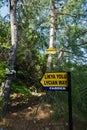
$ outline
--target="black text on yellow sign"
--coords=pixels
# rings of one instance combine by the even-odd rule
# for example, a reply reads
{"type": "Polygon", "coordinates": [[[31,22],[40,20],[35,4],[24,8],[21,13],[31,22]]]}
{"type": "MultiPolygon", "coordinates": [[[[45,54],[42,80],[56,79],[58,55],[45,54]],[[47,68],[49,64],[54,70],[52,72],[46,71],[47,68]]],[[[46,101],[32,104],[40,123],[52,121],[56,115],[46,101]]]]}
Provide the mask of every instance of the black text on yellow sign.
{"type": "Polygon", "coordinates": [[[43,76],[40,82],[46,91],[47,90],[53,90],[64,91],[68,91],[69,89],[69,82],[70,84],[69,79],[69,73],[67,72],[46,72],[43,76]]]}
{"type": "Polygon", "coordinates": [[[41,84],[45,87],[68,87],[68,73],[66,72],[57,72],[53,73],[45,73],[42,78],[40,82],[41,82],[41,84]]]}
{"type": "Polygon", "coordinates": [[[45,73],[42,78],[40,82],[43,86],[45,90],[50,90],[55,91],[53,90],[64,91],[68,91],[68,104],[69,118],[69,130],[73,130],[73,126],[72,113],[72,102],[71,87],[71,73],[69,72],[56,72],[54,73],[45,73]]]}

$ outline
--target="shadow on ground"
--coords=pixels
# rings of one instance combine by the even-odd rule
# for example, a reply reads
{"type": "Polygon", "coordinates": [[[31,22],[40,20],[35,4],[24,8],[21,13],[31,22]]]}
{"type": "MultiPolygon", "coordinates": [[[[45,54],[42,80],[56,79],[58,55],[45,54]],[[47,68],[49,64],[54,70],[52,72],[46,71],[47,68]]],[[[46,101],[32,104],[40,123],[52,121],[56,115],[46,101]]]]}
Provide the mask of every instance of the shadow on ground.
{"type": "MultiPolygon", "coordinates": [[[[20,95],[15,94],[11,95],[9,105],[8,103],[8,108],[6,117],[1,120],[0,121],[0,130],[68,130],[68,123],[65,123],[67,122],[63,120],[63,116],[62,118],[55,122],[52,117],[53,113],[54,113],[50,104],[47,103],[45,99],[47,98],[46,95],[46,94],[39,93],[37,94],[33,94],[33,96],[29,96],[28,98],[24,99],[24,97],[20,95]]],[[[86,122],[82,122],[80,121],[76,118],[73,119],[74,129],[72,130],[87,130],[87,126],[86,122]]]]}
{"type": "Polygon", "coordinates": [[[34,95],[30,97],[25,100],[22,96],[14,94],[15,95],[11,95],[10,101],[8,105],[8,109],[7,114],[5,118],[5,119],[2,120],[0,124],[4,129],[5,127],[5,130],[60,130],[58,126],[54,122],[51,117],[53,112],[51,108],[51,105],[45,102],[46,95],[44,94],[40,94],[34,95]]]}

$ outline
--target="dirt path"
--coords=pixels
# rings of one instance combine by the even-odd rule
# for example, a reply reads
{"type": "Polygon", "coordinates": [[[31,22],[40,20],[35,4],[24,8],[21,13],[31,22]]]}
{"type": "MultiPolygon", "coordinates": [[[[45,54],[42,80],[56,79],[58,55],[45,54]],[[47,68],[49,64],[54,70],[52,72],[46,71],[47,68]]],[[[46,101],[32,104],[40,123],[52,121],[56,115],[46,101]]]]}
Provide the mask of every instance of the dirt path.
{"type": "MultiPolygon", "coordinates": [[[[61,120],[62,119],[59,124],[59,119],[56,124],[56,122],[52,120],[52,116],[53,112],[50,104],[47,103],[44,99],[44,98],[46,95],[42,93],[39,93],[35,94],[34,92],[33,96],[30,97],[25,100],[24,98],[19,95],[15,94],[11,95],[10,102],[8,106],[8,109],[6,117],[2,120],[0,120],[0,130],[68,130],[68,125],[66,125],[66,120],[64,123],[63,118],[62,116],[61,120]]],[[[74,125],[74,129],[72,130],[87,130],[86,123],[82,122],[76,118],[74,118],[73,123],[74,125]]]]}
{"type": "Polygon", "coordinates": [[[37,94],[33,96],[28,99],[24,100],[22,100],[20,96],[17,96],[16,94],[11,96],[11,100],[8,108],[8,112],[5,119],[3,119],[0,123],[1,129],[1,127],[5,127],[5,130],[59,130],[57,126],[56,127],[54,123],[51,119],[51,115],[53,111],[51,110],[51,106],[44,101],[42,101],[43,99],[44,94],[37,94]]]}

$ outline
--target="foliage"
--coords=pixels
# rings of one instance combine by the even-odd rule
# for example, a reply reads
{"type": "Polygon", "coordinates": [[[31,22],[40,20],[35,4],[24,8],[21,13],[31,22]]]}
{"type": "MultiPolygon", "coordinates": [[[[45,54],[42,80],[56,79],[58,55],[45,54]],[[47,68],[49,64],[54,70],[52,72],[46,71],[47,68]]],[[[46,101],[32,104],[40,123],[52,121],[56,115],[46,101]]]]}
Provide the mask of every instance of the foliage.
{"type": "Polygon", "coordinates": [[[79,113],[79,114],[82,118],[85,117],[86,118],[87,117],[86,112],[87,114],[87,103],[86,105],[87,99],[87,94],[86,96],[87,90],[87,86],[86,88],[87,84],[86,80],[87,74],[87,70],[86,72],[87,66],[85,65],[81,66],[79,66],[74,69],[76,69],[75,72],[73,70],[72,77],[73,75],[72,82],[72,83],[75,88],[73,88],[73,92],[74,90],[73,95],[73,102],[74,108],[77,108],[78,106],[78,109],[76,109],[77,113],[79,113]],[[77,79],[79,80],[76,80],[77,79]],[[81,114],[82,113],[84,114],[81,114]]]}
{"type": "Polygon", "coordinates": [[[3,61],[7,61],[8,57],[8,53],[10,48],[10,31],[9,24],[6,20],[0,19],[0,60],[3,61]]]}
{"type": "Polygon", "coordinates": [[[5,76],[5,65],[6,67],[5,63],[1,62],[0,65],[0,85],[3,80],[5,76]]]}
{"type": "Polygon", "coordinates": [[[3,101],[2,97],[0,97],[0,107],[2,105],[3,101]]]}
{"type": "MultiPolygon", "coordinates": [[[[86,97],[87,89],[87,84],[86,80],[87,74],[87,23],[87,12],[86,8],[87,4],[87,0],[79,0],[81,1],[73,0],[69,0],[61,1],[55,0],[55,9],[56,7],[55,16],[55,37],[54,46],[57,50],[57,53],[53,55],[53,64],[52,71],[68,71],[72,72],[72,91],[73,109],[74,113],[78,115],[81,118],[86,118],[87,108],[87,95],[86,97]],[[61,58],[61,63],[59,68],[58,66],[58,57],[60,53],[61,50],[65,52],[61,58]]],[[[15,69],[17,72],[12,88],[13,93],[14,92],[21,93],[25,95],[31,94],[30,93],[29,87],[33,86],[33,85],[39,89],[41,88],[39,81],[43,74],[46,70],[46,63],[47,57],[45,54],[45,49],[48,48],[49,40],[49,32],[50,24],[49,20],[50,18],[49,14],[50,8],[50,4],[49,0],[40,0],[42,1],[37,0],[33,1],[34,0],[20,0],[17,6],[17,10],[18,12],[17,16],[18,26],[18,31],[19,43],[17,57],[15,65],[15,69]]],[[[5,75],[5,65],[8,58],[8,54],[10,45],[10,26],[8,21],[3,21],[1,18],[0,23],[0,83],[1,83],[5,75]]],[[[51,94],[51,91],[47,99],[49,100],[52,105],[55,112],[54,114],[56,118],[60,116],[60,113],[66,115],[67,111],[67,98],[66,94],[57,93],[53,92],[51,94]],[[56,107],[58,104],[58,108],[56,107]]]]}
{"type": "Polygon", "coordinates": [[[48,96],[48,102],[52,104],[52,107],[54,111],[53,116],[53,117],[56,121],[60,118],[63,117],[68,119],[67,115],[68,111],[68,93],[67,92],[63,92],[53,91],[55,92],[50,92],[50,94],[48,96]]]}
{"type": "Polygon", "coordinates": [[[25,86],[21,86],[16,84],[13,84],[11,89],[12,93],[18,93],[22,95],[22,96],[26,98],[27,97],[30,95],[31,95],[31,91],[27,88],[25,86]]]}

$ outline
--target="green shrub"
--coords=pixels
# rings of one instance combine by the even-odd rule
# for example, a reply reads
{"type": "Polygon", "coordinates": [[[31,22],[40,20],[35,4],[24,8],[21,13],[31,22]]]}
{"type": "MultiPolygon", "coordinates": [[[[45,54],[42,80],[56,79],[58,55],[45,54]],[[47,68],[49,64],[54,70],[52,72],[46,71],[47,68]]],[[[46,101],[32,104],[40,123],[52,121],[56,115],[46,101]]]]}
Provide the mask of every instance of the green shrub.
{"type": "Polygon", "coordinates": [[[4,62],[1,62],[0,65],[0,83],[1,83],[5,76],[5,66],[4,62]]]}
{"type": "Polygon", "coordinates": [[[30,95],[31,95],[31,91],[27,88],[25,86],[13,84],[11,89],[13,93],[16,92],[14,93],[19,93],[23,95],[25,96],[23,97],[26,97],[30,95]]]}

